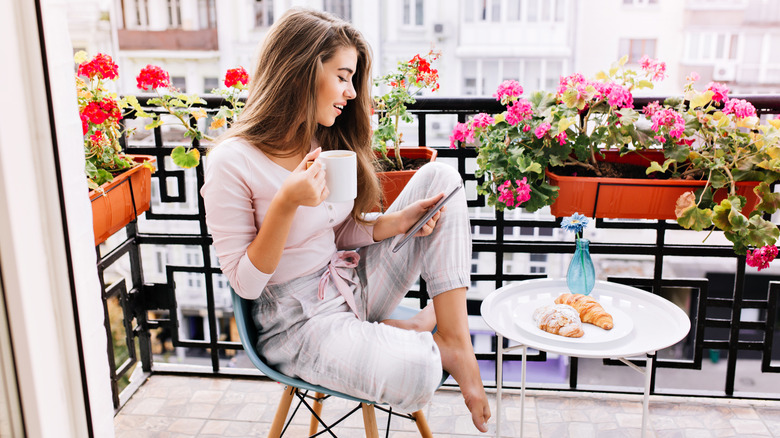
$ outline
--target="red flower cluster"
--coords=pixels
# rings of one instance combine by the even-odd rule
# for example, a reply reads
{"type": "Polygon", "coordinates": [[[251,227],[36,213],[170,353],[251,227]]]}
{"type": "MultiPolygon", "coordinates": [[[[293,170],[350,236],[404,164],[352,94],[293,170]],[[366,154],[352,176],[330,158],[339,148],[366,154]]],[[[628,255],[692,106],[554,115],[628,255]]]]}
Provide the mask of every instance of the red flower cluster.
{"type": "MultiPolygon", "coordinates": [[[[437,83],[439,77],[437,69],[432,69],[429,61],[417,54],[407,63],[416,73],[415,81],[419,83],[424,84],[427,86],[432,86],[431,90],[434,91],[438,90],[439,86],[438,81],[437,83]]],[[[431,54],[432,58],[431,59],[432,61],[436,60],[439,56],[431,54]]]]}
{"type": "Polygon", "coordinates": [[[169,73],[157,66],[152,65],[148,65],[143,68],[137,77],[137,87],[140,89],[145,90],[161,88],[170,88],[171,85],[169,73]]]}
{"type": "Polygon", "coordinates": [[[243,67],[239,67],[227,70],[224,82],[225,86],[229,88],[235,86],[240,82],[243,86],[247,85],[249,80],[249,75],[243,67]]]}
{"type": "Polygon", "coordinates": [[[91,79],[97,78],[102,79],[115,79],[118,75],[118,67],[109,55],[98,53],[91,61],[83,63],[79,65],[77,74],[80,76],[85,76],[91,79]]]}
{"type": "Polygon", "coordinates": [[[82,109],[82,125],[85,125],[84,117],[94,124],[99,125],[108,120],[110,122],[116,122],[122,119],[122,113],[118,106],[116,101],[110,98],[105,98],[100,101],[91,101],[82,109]]]}

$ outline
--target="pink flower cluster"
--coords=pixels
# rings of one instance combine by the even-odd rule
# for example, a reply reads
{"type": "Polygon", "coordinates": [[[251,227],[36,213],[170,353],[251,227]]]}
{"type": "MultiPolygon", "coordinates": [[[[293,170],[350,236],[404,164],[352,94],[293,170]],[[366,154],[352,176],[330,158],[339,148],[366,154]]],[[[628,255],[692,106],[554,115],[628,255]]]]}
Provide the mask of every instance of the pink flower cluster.
{"type": "Polygon", "coordinates": [[[518,97],[523,94],[523,88],[517,81],[513,80],[506,80],[499,85],[496,92],[493,96],[504,105],[506,105],[510,102],[514,100],[518,97]]]}
{"type": "Polygon", "coordinates": [[[474,132],[467,123],[457,123],[453,129],[453,131],[450,137],[450,148],[454,149],[457,148],[456,141],[472,143],[475,141],[474,136],[474,132]]]}
{"type": "Polygon", "coordinates": [[[714,94],[712,100],[716,102],[724,102],[728,100],[728,94],[730,90],[725,84],[714,82],[710,82],[707,86],[706,91],[712,91],[714,94]]]}
{"type": "Polygon", "coordinates": [[[102,79],[114,79],[118,77],[118,67],[112,60],[111,56],[99,53],[89,62],[85,62],[79,65],[77,73],[80,76],[86,76],[91,79],[97,78],[102,79]]]}
{"type": "Polygon", "coordinates": [[[678,138],[682,137],[685,127],[685,122],[682,116],[671,108],[666,108],[664,109],[656,110],[651,117],[653,131],[658,132],[663,127],[669,128],[669,135],[673,138],[678,138]]]}
{"type": "Polygon", "coordinates": [[[161,88],[170,88],[171,85],[169,73],[164,70],[160,67],[152,65],[148,65],[142,69],[136,79],[138,88],[146,91],[147,90],[161,88]]]}
{"type": "Polygon", "coordinates": [[[551,128],[551,124],[547,122],[543,122],[538,126],[534,132],[534,133],[538,139],[540,139],[544,137],[551,128]]]}
{"type": "Polygon", "coordinates": [[[661,81],[667,77],[666,70],[666,63],[655,59],[651,59],[645,55],[640,60],[640,65],[642,69],[646,72],[649,78],[653,81],[661,81]]]}
{"type": "Polygon", "coordinates": [[[486,127],[494,123],[495,119],[491,116],[485,113],[479,113],[473,117],[472,126],[476,128],[486,127]]]}
{"type": "Polygon", "coordinates": [[[761,270],[768,267],[770,262],[771,262],[778,256],[778,248],[774,245],[770,245],[752,250],[748,250],[747,255],[746,262],[748,266],[755,267],[760,271],[761,270]]]}
{"type": "Polygon", "coordinates": [[[614,108],[633,108],[633,97],[630,91],[621,85],[613,82],[607,83],[597,82],[593,82],[594,87],[597,89],[602,98],[606,99],[609,105],[614,108]]]}
{"type": "Polygon", "coordinates": [[[756,116],[756,111],[754,106],[749,102],[745,100],[741,99],[727,99],[723,112],[725,114],[734,114],[738,118],[743,118],[752,117],[756,116]]]}
{"type": "Polygon", "coordinates": [[[557,94],[558,98],[564,95],[569,90],[574,90],[577,94],[577,99],[583,98],[587,93],[587,87],[593,84],[580,73],[575,73],[569,76],[560,78],[557,94]]]}
{"type": "Polygon", "coordinates": [[[504,203],[509,207],[519,206],[530,199],[530,193],[531,189],[526,177],[524,177],[520,180],[515,180],[516,187],[512,187],[512,183],[509,179],[498,187],[499,201],[504,203]]]}
{"type": "Polygon", "coordinates": [[[512,106],[508,107],[506,118],[507,123],[511,125],[515,126],[521,122],[521,121],[531,119],[533,114],[533,109],[531,103],[525,99],[521,99],[514,102],[512,106]]]}

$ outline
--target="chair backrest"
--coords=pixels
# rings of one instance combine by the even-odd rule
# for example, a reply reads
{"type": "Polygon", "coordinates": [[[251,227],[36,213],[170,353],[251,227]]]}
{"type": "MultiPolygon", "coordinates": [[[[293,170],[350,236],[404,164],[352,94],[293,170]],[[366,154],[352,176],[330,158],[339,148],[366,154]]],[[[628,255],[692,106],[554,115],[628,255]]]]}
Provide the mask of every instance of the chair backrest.
{"type": "Polygon", "coordinates": [[[241,342],[246,353],[253,364],[264,374],[273,380],[283,384],[295,387],[301,390],[309,390],[335,396],[349,400],[364,403],[375,403],[372,401],[364,400],[335,391],[316,385],[310,384],[302,380],[286,376],[265,363],[264,359],[259,355],[256,349],[257,339],[257,331],[252,316],[252,302],[242,298],[231,288],[234,315],[241,342]]]}

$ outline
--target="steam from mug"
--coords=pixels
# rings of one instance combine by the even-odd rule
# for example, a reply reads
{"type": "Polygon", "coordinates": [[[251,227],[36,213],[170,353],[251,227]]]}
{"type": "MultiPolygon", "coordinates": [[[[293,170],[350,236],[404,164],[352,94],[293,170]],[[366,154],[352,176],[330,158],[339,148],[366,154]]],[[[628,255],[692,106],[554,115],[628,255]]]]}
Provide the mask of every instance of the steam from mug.
{"type": "Polygon", "coordinates": [[[353,151],[337,150],[323,151],[318,158],[321,162],[325,171],[326,177],[326,184],[330,193],[326,200],[329,202],[348,202],[354,200],[357,195],[357,169],[356,156],[353,151]]]}

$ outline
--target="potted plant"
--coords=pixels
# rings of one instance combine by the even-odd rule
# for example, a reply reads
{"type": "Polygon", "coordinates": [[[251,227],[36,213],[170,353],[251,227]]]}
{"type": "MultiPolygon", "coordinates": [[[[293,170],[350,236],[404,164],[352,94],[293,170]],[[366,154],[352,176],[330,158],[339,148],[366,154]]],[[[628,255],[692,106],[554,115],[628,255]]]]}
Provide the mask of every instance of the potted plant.
{"type": "Polygon", "coordinates": [[[407,105],[415,103],[415,95],[426,89],[433,91],[439,90],[438,71],[430,66],[441,55],[431,50],[427,55],[422,56],[418,54],[406,62],[399,62],[396,70],[375,80],[375,86],[389,86],[388,92],[374,98],[375,109],[379,114],[377,126],[372,139],[377,155],[376,165],[383,192],[382,205],[387,206],[392,203],[412,176],[421,165],[436,158],[437,152],[433,149],[425,147],[403,147],[403,134],[399,131],[400,122],[412,123],[412,116],[407,109],[407,105]]]}
{"type": "Polygon", "coordinates": [[[85,168],[93,214],[93,228],[96,245],[101,243],[149,208],[154,157],[141,155],[127,155],[123,153],[118,140],[122,134],[119,123],[122,118],[122,109],[127,103],[106,89],[106,81],[115,80],[118,76],[118,68],[109,55],[99,54],[89,60],[85,52],[78,52],[74,58],[78,66],[76,81],[79,111],[84,135],[85,168]]]}
{"type": "Polygon", "coordinates": [[[683,97],[649,104],[640,113],[634,109],[632,90],[651,87],[665,76],[665,63],[644,57],[640,73],[626,68],[626,58],[621,59],[607,72],[600,72],[593,80],[577,74],[562,78],[556,93],[536,92],[524,100],[522,87],[513,80],[500,85],[495,96],[508,108],[501,114],[478,114],[465,123],[457,124],[451,138],[451,147],[458,142],[478,143],[477,174],[486,178],[477,191],[487,196],[488,204],[500,209],[522,207],[532,212],[550,204],[554,216],[563,217],[579,211],[595,217],[675,219],[684,227],[700,230],[714,228],[724,231],[737,254],[745,254],[748,248],[773,245],[778,236],[777,227],[761,218],[764,213],[772,213],[780,203],[779,195],[769,192],[769,184],[778,180],[779,134],[780,123],[773,121],[768,125],[760,125],[751,104],[741,100],[729,100],[723,85],[711,83],[703,93],[693,90],[694,77],[690,78],[683,97]],[[618,172],[632,167],[640,170],[628,178],[618,172]],[[620,193],[626,186],[645,191],[635,194],[620,193]],[[669,192],[662,195],[649,194],[650,187],[669,192]],[[605,177],[623,176],[618,180],[605,177]],[[576,179],[578,185],[567,185],[576,179]],[[634,203],[625,207],[623,201],[634,203]]]}

